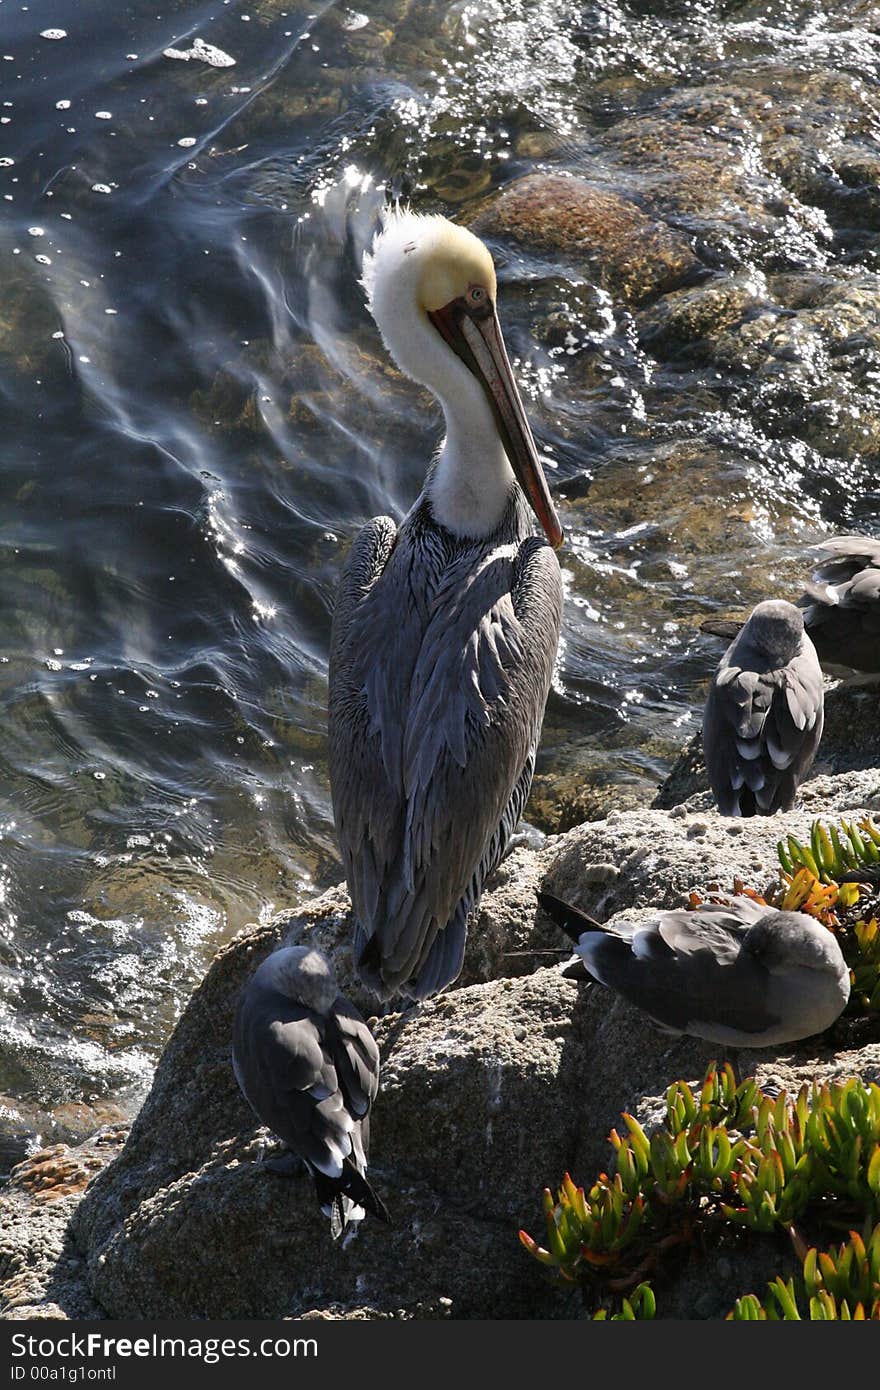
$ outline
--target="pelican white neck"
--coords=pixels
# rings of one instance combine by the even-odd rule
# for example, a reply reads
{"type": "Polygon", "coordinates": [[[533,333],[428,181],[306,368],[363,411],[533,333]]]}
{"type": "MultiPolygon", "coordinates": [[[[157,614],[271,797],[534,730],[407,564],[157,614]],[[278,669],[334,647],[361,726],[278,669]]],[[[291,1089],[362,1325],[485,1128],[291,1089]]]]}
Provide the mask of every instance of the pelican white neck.
{"type": "Polygon", "coordinates": [[[371,311],[389,352],[405,375],[430,389],[443,407],[447,433],[427,489],[436,520],[458,536],[485,536],[499,527],[516,479],[484,387],[428,316],[465,295],[470,287],[483,287],[494,303],[495,275],[489,250],[471,233],[439,216],[422,216],[407,210],[390,209],[369,253],[365,256],[363,281],[371,311]]]}

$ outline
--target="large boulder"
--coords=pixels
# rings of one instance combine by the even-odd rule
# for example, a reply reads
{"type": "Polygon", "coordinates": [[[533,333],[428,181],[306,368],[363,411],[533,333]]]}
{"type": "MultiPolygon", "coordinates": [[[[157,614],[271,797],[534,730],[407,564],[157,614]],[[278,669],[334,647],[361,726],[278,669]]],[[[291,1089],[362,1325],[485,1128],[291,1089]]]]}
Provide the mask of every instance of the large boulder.
{"type": "MultiPolygon", "coordinates": [[[[371,1171],[393,1214],[390,1229],[369,1221],[345,1248],[332,1243],[308,1178],[278,1179],[253,1162],[259,1131],[232,1078],[229,1053],[232,1016],[240,985],[286,930],[280,923],[244,933],[220,953],[188,1007],[161,1061],[155,1083],[121,1156],[97,1178],[73,1217],[73,1235],[85,1258],[89,1293],[108,1314],[119,1317],[268,1316],[369,1307],[375,1315],[490,1317],[572,1315],[572,1305],[554,1295],[515,1242],[518,1226],[540,1230],[540,1192],[570,1168],[585,1182],[608,1162],[607,1134],[624,1107],[656,1124],[667,1086],[677,1075],[696,1080],[718,1049],[692,1039],[669,1040],[641,1014],[600,987],[581,987],[563,979],[553,966],[464,986],[416,1008],[373,1021],[383,1058],[382,1088],[374,1109],[371,1171]]],[[[604,917],[623,909],[682,902],[691,888],[729,887],[736,874],[759,885],[773,874],[776,838],[785,830],[806,831],[808,811],[747,823],[724,821],[713,812],[621,812],[512,857],[482,908],[489,930],[481,968],[497,972],[508,956],[491,948],[491,926],[510,914],[520,941],[540,932],[562,952],[563,941],[536,911],[533,894],[537,880],[604,917]]],[[[880,1077],[880,1048],[870,1042],[861,1049],[843,1025],[835,1035],[761,1053],[739,1052],[739,1067],[774,1085],[858,1073],[880,1077]]],[[[712,1266],[713,1299],[700,1303],[703,1316],[719,1315],[763,1275],[763,1264],[744,1265],[725,1254],[727,1277],[712,1266]]],[[[825,780],[824,806],[848,812],[880,805],[880,776],[866,773],[825,780]]],[[[692,1273],[666,1290],[666,1312],[683,1317],[693,1296],[692,1273]]],[[[311,910],[326,927],[345,905],[336,889],[311,910]]]]}
{"type": "MultiPolygon", "coordinates": [[[[851,814],[880,807],[880,772],[818,778],[808,785],[814,804],[783,816],[731,822],[704,807],[617,812],[532,848],[519,847],[504,863],[472,929],[466,976],[458,987],[424,1005],[371,1020],[383,1056],[382,1084],[373,1112],[371,1173],[392,1214],[390,1228],[368,1219],[347,1244],[333,1244],[307,1175],[281,1179],[255,1161],[264,1134],[238,1091],[230,1065],[231,1027],[238,991],[258,962],[285,940],[315,940],[350,981],[348,902],[341,889],[330,890],[299,913],[243,932],[220,952],[186,1009],[163,1055],[150,1094],[119,1153],[119,1131],[107,1131],[103,1148],[57,1148],[30,1160],[0,1204],[6,1227],[0,1252],[0,1292],[11,1315],[155,1318],[321,1316],[370,1317],[583,1317],[584,1304],[551,1288],[517,1243],[517,1228],[542,1233],[541,1191],[568,1171],[587,1184],[610,1162],[607,1135],[627,1108],[649,1128],[660,1122],[666,1088],[678,1076],[695,1082],[722,1048],[660,1034],[640,1012],[599,986],[580,986],[561,977],[556,961],[568,956],[565,940],[536,907],[538,882],[599,916],[682,903],[691,889],[729,888],[737,875],[758,888],[775,874],[775,840],[788,831],[803,835],[816,811],[851,814]],[[79,1190],[100,1166],[84,1197],[79,1190]]],[[[659,1281],[664,1316],[722,1316],[741,1292],[757,1289],[785,1263],[783,1248],[772,1241],[701,1252],[659,1281]]],[[[866,1020],[842,1019],[821,1038],[735,1057],[740,1070],[771,1089],[855,1074],[880,1081],[880,1045],[866,1020]]]]}

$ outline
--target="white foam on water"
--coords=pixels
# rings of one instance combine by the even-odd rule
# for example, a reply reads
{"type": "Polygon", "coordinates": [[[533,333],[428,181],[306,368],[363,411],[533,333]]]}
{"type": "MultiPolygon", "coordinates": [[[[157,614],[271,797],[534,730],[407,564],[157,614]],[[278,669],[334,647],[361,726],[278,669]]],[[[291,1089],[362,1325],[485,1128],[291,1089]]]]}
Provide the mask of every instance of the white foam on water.
{"type": "Polygon", "coordinates": [[[209,44],[200,38],[196,38],[190,49],[178,49],[171,47],[163,51],[163,55],[167,58],[185,61],[195,60],[203,62],[211,66],[221,68],[234,66],[237,62],[233,57],[215,46],[209,44]]]}

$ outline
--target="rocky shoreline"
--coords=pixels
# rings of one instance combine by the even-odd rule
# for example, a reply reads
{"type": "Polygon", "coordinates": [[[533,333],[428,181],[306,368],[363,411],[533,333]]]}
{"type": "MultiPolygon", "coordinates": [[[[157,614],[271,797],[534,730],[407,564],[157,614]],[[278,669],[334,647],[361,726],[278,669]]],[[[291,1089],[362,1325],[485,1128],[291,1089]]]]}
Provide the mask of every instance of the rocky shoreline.
{"type": "MultiPolygon", "coordinates": [[[[623,910],[680,905],[691,889],[729,888],[736,875],[760,889],[776,875],[776,840],[787,831],[804,836],[813,817],[880,811],[880,769],[868,763],[877,696],[839,686],[830,697],[840,732],[865,729],[865,741],[831,739],[794,812],[743,822],[719,818],[691,770],[689,784],[674,770],[651,809],[616,810],[563,834],[521,844],[506,858],[484,896],[457,987],[418,1008],[374,1020],[383,1059],[382,1087],[374,1109],[372,1173],[393,1214],[391,1229],[368,1222],[345,1248],[331,1242],[307,1179],[280,1180],[254,1165],[258,1131],[233,1079],[229,1057],[232,1014],[238,989],[256,964],[283,941],[310,940],[330,955],[343,987],[367,1012],[371,1006],[351,970],[349,903],[343,887],[332,888],[297,912],[242,932],[220,952],[185,1010],[161,1058],[151,1092],[130,1130],[110,1126],[79,1146],[56,1145],[20,1164],[0,1199],[0,1309],[4,1318],[584,1317],[580,1299],[550,1287],[517,1243],[518,1228],[539,1229],[542,1187],[557,1184],[566,1168],[586,1183],[608,1164],[607,1134],[626,1108],[648,1128],[659,1120],[665,1088],[678,1076],[696,1081],[718,1049],[694,1039],[665,1037],[634,1009],[598,986],[585,988],[560,978],[555,962],[568,954],[561,936],[537,908],[534,891],[540,883],[604,920],[623,910]]],[[[770,1090],[853,1075],[880,1083],[880,1033],[873,1019],[842,1018],[828,1034],[778,1049],[738,1053],[738,1067],[770,1090]]],[[[722,1317],[738,1295],[785,1268],[785,1251],[771,1245],[702,1252],[662,1288],[662,1316],[722,1317]]]]}
{"type": "MultiPolygon", "coordinates": [[[[778,28],[759,5],[736,6],[727,21],[695,13],[693,29],[640,12],[602,19],[598,43],[549,19],[530,42],[534,78],[512,104],[507,78],[523,47],[516,7],[484,37],[478,83],[448,83],[449,28],[408,0],[380,0],[368,25],[347,30],[344,10],[332,11],[316,88],[293,63],[248,104],[229,143],[271,140],[318,114],[345,125],[345,164],[397,167],[401,104],[419,111],[410,181],[425,208],[442,208],[490,239],[505,281],[505,315],[549,383],[564,365],[558,388],[534,384],[529,408],[540,436],[578,461],[558,491],[575,544],[565,550],[570,602],[582,611],[567,640],[616,675],[604,698],[644,673],[690,701],[694,670],[686,658],[709,606],[747,608],[768,594],[796,598],[805,575],[804,548],[828,528],[875,526],[880,425],[880,282],[876,271],[880,176],[868,35],[877,27],[875,0],[838,0],[830,17],[796,4],[778,28]],[[493,163],[484,131],[510,126],[509,148],[493,163]]],[[[254,1168],[254,1122],[231,1077],[229,1042],[235,992],[259,959],[287,939],[312,939],[331,955],[344,990],[370,1011],[351,969],[349,899],[339,886],[265,926],[247,928],[221,951],[184,1010],[135,1124],[118,1124],[112,1108],[74,1107],[61,1142],[21,1162],[0,1194],[0,1317],[579,1317],[584,1307],[550,1288],[516,1241],[517,1227],[540,1230],[540,1192],[567,1168],[584,1183],[608,1162],[607,1133],[625,1107],[650,1127],[670,1079],[699,1077],[715,1049],[687,1039],[672,1043],[620,999],[561,980],[553,963],[566,945],[534,903],[540,883],[606,920],[619,911],[681,904],[691,888],[728,887],[736,874],[759,888],[775,874],[775,841],[786,830],[801,835],[814,817],[880,810],[877,690],[830,689],[823,746],[796,811],[769,821],[725,823],[710,808],[698,739],[691,740],[647,808],[679,729],[654,695],[651,719],[625,719],[585,682],[578,658],[581,705],[547,709],[544,754],[529,813],[547,832],[512,852],[485,893],[457,988],[417,1010],[376,1020],[385,1069],[374,1122],[372,1171],[395,1217],[390,1231],[367,1224],[345,1251],[331,1244],[306,1181],[285,1184],[254,1168]],[[100,1117],[113,1122],[79,1142],[100,1117]]],[[[272,470],[255,443],[265,440],[264,381],[276,384],[285,429],[325,451],[324,423],[338,415],[368,456],[383,445],[390,417],[408,429],[409,391],[363,319],[345,316],[351,360],[328,353],[324,336],[278,345],[260,324],[189,396],[195,421],[272,470]]],[[[853,1074],[880,1082],[880,1042],[856,1020],[841,1020],[826,1036],[737,1058],[767,1089],[853,1074]]],[[[23,397],[61,361],[55,309],[22,256],[0,317],[0,340],[23,397]]],[[[662,1292],[663,1316],[723,1316],[737,1295],[784,1268],[781,1246],[766,1268],[759,1250],[708,1251],[662,1292]]],[[[285,210],[279,270],[300,285],[286,210],[323,181],[340,147],[320,139],[292,185],[288,159],[255,164],[245,195],[285,210]]],[[[325,285],[351,281],[351,241],[331,192],[326,205],[306,200],[325,285]]],[[[333,587],[339,541],[327,531],[302,559],[293,588],[317,634],[325,612],[302,575],[333,587]]],[[[42,593],[66,633],[77,626],[51,567],[17,568],[22,594],[42,593]]],[[[286,751],[312,760],[321,731],[296,732],[279,698],[268,713],[295,741],[286,751]]],[[[94,890],[128,911],[142,892],[138,860],[126,888],[102,873],[94,890]]],[[[84,280],[71,282],[70,322],[85,310],[84,280]]],[[[77,827],[76,848],[100,846],[87,816],[77,827]]],[[[101,796],[125,802],[131,786],[111,776],[101,796]]],[[[311,709],[325,700],[321,678],[309,675],[311,709]]]]}

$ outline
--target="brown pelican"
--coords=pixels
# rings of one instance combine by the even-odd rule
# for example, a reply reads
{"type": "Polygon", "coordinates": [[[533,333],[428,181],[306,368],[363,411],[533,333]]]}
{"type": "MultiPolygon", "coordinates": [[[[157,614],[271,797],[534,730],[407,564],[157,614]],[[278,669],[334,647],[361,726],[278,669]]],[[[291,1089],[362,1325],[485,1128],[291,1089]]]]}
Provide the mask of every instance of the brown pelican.
{"type": "Polygon", "coordinates": [[[619,920],[605,927],[550,894],[539,893],[539,903],[575,943],[577,958],[562,971],[568,978],[593,978],[645,1011],[663,1031],[682,1033],[733,1046],[760,1047],[786,1043],[821,1032],[836,1020],[850,997],[850,974],[833,932],[805,913],[781,911],[739,895],[726,906],[702,904],[695,910],[660,911],[653,917],[638,922],[619,920]]]}
{"type": "MultiPolygon", "coordinates": [[[[805,628],[815,646],[821,665],[830,674],[864,673],[880,675],[880,541],[859,535],[843,535],[828,540],[815,547],[820,560],[796,605],[803,610],[805,628]]],[[[709,619],[700,624],[701,631],[730,640],[736,636],[743,624],[731,619],[709,619]]]]}
{"type": "Polygon", "coordinates": [[[703,744],[710,785],[722,816],[768,815],[792,807],[798,786],[813,761],[823,728],[823,686],[821,670],[815,648],[805,631],[802,611],[785,601],[771,600],[758,604],[721,660],[710,687],[703,718],[703,744]]]}
{"type": "Polygon", "coordinates": [[[462,966],[468,916],[479,900],[484,880],[498,862],[526,802],[558,641],[562,600],[560,570],[553,550],[563,539],[495,315],[496,278],[490,253],[474,235],[442,218],[392,210],[364,262],[364,283],[371,311],[388,349],[404,373],[432,390],[444,409],[447,437],[428,471],[423,491],[399,527],[388,517],[373,518],[357,535],[342,575],[333,619],[329,701],[330,772],[335,824],[356,918],[355,959],[362,978],[382,999],[402,993],[421,1000],[455,980],[462,966]],[[533,534],[530,503],[550,544],[533,534]]]}
{"type": "MultiPolygon", "coordinates": [[[[374,1039],[359,1012],[340,994],[330,965],[319,951],[306,947],[287,947],[274,952],[260,965],[240,995],[233,1031],[233,1067],[240,1089],[259,1119],[276,1134],[312,1173],[322,1209],[330,1220],[334,1239],[369,1212],[387,1222],[387,1212],[366,1178],[369,1112],[379,1085],[379,1053],[374,1039]]],[[[269,1164],[279,1172],[289,1170],[283,1159],[269,1164]]]]}

